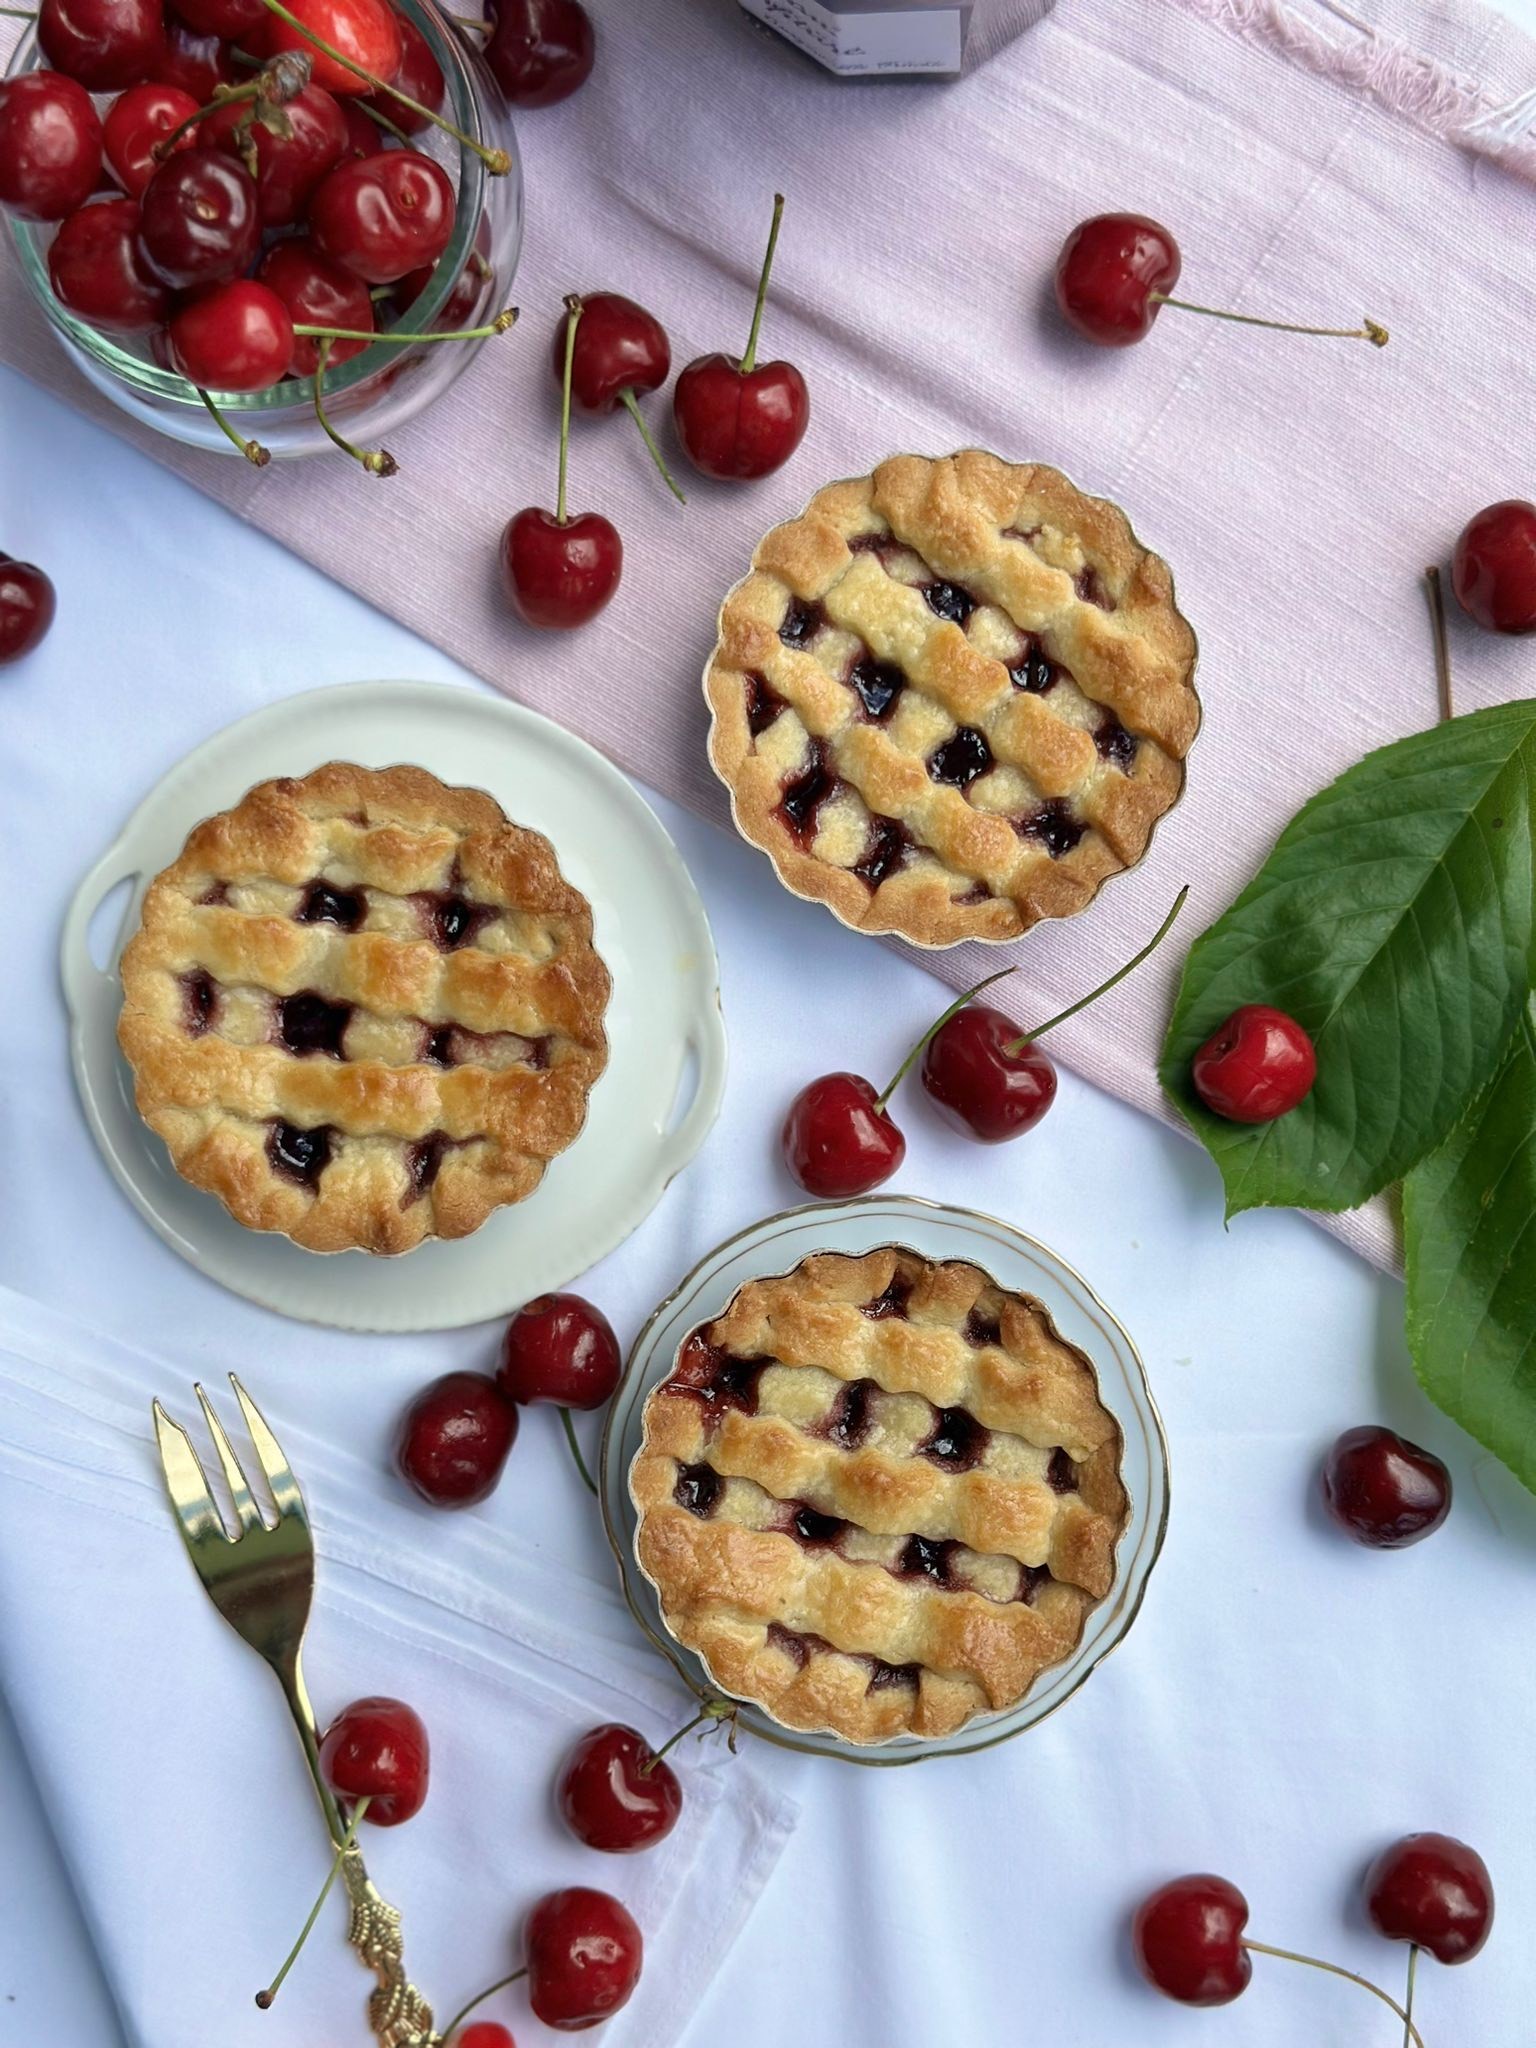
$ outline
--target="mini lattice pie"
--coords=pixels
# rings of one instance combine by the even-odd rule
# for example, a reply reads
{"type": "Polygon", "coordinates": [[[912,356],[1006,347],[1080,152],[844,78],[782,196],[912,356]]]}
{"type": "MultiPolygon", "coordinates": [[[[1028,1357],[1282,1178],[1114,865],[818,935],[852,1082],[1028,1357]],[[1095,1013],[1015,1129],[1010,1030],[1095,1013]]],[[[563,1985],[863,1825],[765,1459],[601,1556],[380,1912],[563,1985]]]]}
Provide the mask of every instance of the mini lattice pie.
{"type": "Polygon", "coordinates": [[[486,792],[448,786],[415,766],[374,770],[334,762],[306,776],[259,784],[233,809],[201,822],[146,894],[140,928],[123,954],[119,1041],[134,1070],[138,1111],[167,1144],[178,1172],[254,1230],[284,1233],[310,1251],[406,1252],[429,1237],[457,1238],[477,1229],[496,1208],[525,1199],[583,1126],[589,1092],[606,1064],[607,969],[593,947],[591,906],[563,877],[548,840],[511,822],[486,792]]]}
{"type": "Polygon", "coordinates": [[[1101,1403],[1091,1362],[1060,1338],[1039,1302],[1001,1289],[980,1269],[887,1247],[862,1256],[813,1255],[787,1275],[745,1284],[722,1315],[686,1338],[672,1374],[648,1395],[630,1489],[640,1512],[636,1547],[674,1637],[700,1655],[718,1684],[796,1730],[828,1730],[857,1743],[951,1733],[976,1715],[1008,1708],[1078,1644],[1088,1611],[1109,1592],[1127,1512],[1119,1426],[1101,1403]]]}
{"type": "Polygon", "coordinates": [[[970,451],[946,458],[893,457],[868,477],[826,486],[802,516],[772,530],[755,550],[753,572],[728,595],[705,685],[714,716],[710,752],[744,836],[770,854],[783,882],[865,931],[900,933],[925,946],[1015,938],[1039,920],[1081,910],[1106,878],[1136,863],[1184,784],[1183,761],[1199,726],[1194,635],[1176,608],[1168,566],[1141,546],[1118,508],[1080,493],[1059,471],[970,451]]]}

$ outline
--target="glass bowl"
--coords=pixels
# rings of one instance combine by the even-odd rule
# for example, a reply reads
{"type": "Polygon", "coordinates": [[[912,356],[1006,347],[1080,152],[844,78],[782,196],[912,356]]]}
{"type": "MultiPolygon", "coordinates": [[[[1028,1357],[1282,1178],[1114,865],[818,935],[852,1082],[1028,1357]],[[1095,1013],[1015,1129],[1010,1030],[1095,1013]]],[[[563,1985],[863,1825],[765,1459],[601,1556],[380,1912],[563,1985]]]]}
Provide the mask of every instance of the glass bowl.
{"type": "MultiPolygon", "coordinates": [[[[471,256],[483,258],[486,274],[464,327],[485,323],[507,304],[523,233],[523,186],[515,139],[504,100],[478,53],[430,0],[392,0],[424,35],[445,77],[444,115],[486,148],[506,150],[512,167],[504,176],[491,176],[477,154],[435,125],[410,138],[410,146],[436,157],[454,183],[458,197],[453,237],[415,303],[383,321],[384,330],[430,331],[471,256]]],[[[193,384],[154,358],[150,336],[109,335],[63,307],[51,290],[46,255],[56,226],[3,216],[27,285],[70,360],[90,384],[128,415],[180,442],[237,458],[240,454],[207,410],[193,384]]],[[[374,344],[324,376],[325,406],[332,423],[352,440],[372,447],[439,397],[467,369],[482,341],[435,344],[374,344]]],[[[238,431],[282,459],[334,451],[314,412],[314,379],[287,379],[263,393],[210,394],[238,431]]],[[[12,53],[7,77],[41,67],[34,28],[30,25],[12,53]]]]}

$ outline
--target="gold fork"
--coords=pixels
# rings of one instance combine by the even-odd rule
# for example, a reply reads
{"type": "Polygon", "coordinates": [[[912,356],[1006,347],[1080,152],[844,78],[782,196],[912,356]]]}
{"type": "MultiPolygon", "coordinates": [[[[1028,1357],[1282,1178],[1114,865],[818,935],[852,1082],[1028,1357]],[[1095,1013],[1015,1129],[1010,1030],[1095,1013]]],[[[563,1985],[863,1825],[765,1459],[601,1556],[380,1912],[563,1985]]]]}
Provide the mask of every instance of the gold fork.
{"type": "MultiPolygon", "coordinates": [[[[335,1800],[320,1770],[318,1730],[302,1674],[301,1651],[313,1594],[314,1549],[301,1491],[275,1437],[234,1373],[229,1377],[271,1496],[276,1522],[265,1520],[232,1445],[201,1384],[194,1386],[232,1499],[238,1527],[228,1530],[189,1437],[156,1400],[152,1408],[165,1481],[190,1559],[213,1605],[234,1630],[273,1669],[287,1699],[334,1846],[342,1843],[345,1831],[335,1800]]],[[[379,1980],[367,2008],[379,2048],[429,2048],[434,2041],[431,2009],[405,1975],[400,1913],[384,1901],[368,1877],[361,1852],[354,1842],[342,1856],[342,1874],[350,1906],[348,1941],[379,1980]]]]}

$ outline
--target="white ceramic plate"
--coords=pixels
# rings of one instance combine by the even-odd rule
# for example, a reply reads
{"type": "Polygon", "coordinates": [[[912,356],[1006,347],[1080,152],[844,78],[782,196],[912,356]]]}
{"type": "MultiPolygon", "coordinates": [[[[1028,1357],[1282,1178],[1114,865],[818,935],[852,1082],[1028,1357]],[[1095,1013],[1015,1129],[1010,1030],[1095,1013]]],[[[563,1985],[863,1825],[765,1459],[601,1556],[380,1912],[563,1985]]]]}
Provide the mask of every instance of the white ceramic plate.
{"type": "Polygon", "coordinates": [[[229,1289],[295,1318],[341,1327],[395,1332],[458,1326],[505,1314],[538,1292],[561,1287],[627,1238],[698,1149],[719,1112],[727,1059],[714,947],[704,910],[679,854],[660,822],[623,776],[587,744],[535,712],[467,687],[377,681],[327,688],[280,700],[216,734],[165,775],[79,886],[63,925],[61,963],[76,1080],[89,1124],[111,1170],[145,1219],[179,1253],[229,1289]],[[118,954],[137,923],[146,883],[176,856],[190,827],[267,777],[304,774],[334,757],[376,767],[417,763],[448,782],[488,789],[514,819],[551,837],[566,875],[593,903],[596,943],[612,972],[608,1067],[593,1091],[587,1126],[526,1202],[498,1212],[474,1235],[454,1242],[431,1241],[398,1260],[353,1251],[323,1257],[236,1224],[217,1200],[182,1181],[133,1106],[131,1077],[116,1044],[118,954]],[[89,943],[92,916],[125,878],[135,883],[104,967],[94,964],[89,943]]]}
{"type": "Polygon", "coordinates": [[[903,1195],[872,1195],[844,1202],[807,1206],[772,1217],[716,1248],[655,1311],[638,1338],[611,1406],[603,1443],[600,1494],[605,1521],[632,1612],[690,1687],[703,1697],[721,1693],[700,1659],[666,1632],[656,1591],[635,1558],[636,1516],[627,1481],[640,1443],[644,1398],[670,1371],[683,1338],[701,1322],[719,1315],[744,1281],[784,1273],[813,1251],[859,1254],[893,1243],[934,1258],[974,1261],[1006,1288],[1028,1291],[1045,1305],[1062,1337],[1084,1350],[1096,1367],[1102,1399],[1123,1429],[1130,1518],[1118,1549],[1116,1580],[1110,1596],[1090,1613],[1081,1643],[1069,1659],[1043,1673],[1021,1703],[1004,1712],[977,1717],[951,1736],[934,1739],[900,1738],[876,1746],[856,1746],[830,1734],[804,1734],[786,1729],[750,1702],[740,1708],[741,1727],[783,1746],[869,1765],[890,1765],[987,1748],[1041,1722],[1075,1692],[1128,1631],[1139,1609],[1165,1534],[1169,1503],[1167,1445],[1143,1365],[1129,1335],[1083,1280],[1051,1250],[1001,1220],[903,1195]]]}

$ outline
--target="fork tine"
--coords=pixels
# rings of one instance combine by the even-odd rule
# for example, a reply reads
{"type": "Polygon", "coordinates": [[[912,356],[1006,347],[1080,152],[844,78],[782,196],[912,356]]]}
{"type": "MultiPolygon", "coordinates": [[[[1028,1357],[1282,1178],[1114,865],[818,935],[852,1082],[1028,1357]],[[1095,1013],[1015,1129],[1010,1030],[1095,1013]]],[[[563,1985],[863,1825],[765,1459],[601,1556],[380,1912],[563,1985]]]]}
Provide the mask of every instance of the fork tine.
{"type": "Polygon", "coordinates": [[[167,1489],[187,1547],[194,1554],[213,1535],[229,1542],[228,1532],[209,1489],[192,1443],[185,1430],[171,1419],[156,1398],[153,1407],[158,1446],[167,1489]]]}
{"type": "Polygon", "coordinates": [[[241,1533],[245,1534],[264,1525],[247,1479],[224,1429],[201,1383],[194,1383],[194,1390],[206,1419],[225,1479],[229,1488],[241,1533]]]}
{"type": "Polygon", "coordinates": [[[307,1517],[301,1492],[275,1436],[236,1375],[232,1371],[230,1379],[280,1518],[295,1516],[307,1526],[307,1517]]]}

